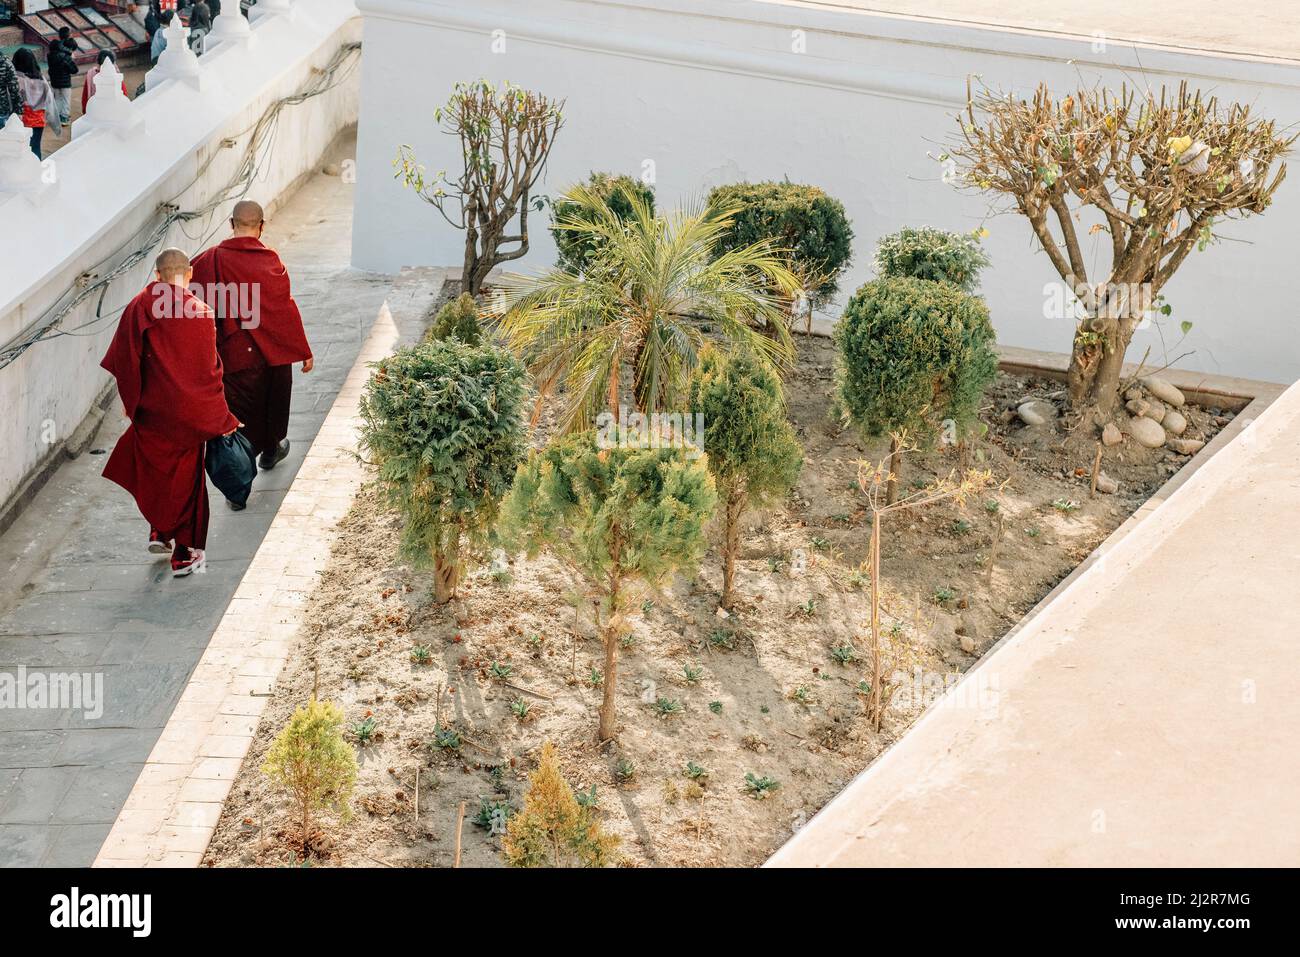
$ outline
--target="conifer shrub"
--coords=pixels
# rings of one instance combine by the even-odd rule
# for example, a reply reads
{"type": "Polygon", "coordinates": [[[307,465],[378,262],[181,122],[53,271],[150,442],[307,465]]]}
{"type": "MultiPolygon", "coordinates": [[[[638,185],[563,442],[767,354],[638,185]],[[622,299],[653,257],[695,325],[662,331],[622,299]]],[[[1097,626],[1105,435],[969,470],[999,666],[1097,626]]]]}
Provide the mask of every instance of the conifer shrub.
{"type": "MultiPolygon", "coordinates": [[[[931,439],[942,430],[947,441],[958,442],[976,425],[980,398],[998,370],[994,334],[984,300],[965,293],[951,283],[909,278],[888,278],[865,283],[850,300],[834,331],[838,352],[837,399],[844,416],[866,436],[892,435],[896,454],[899,434],[907,433],[921,440],[931,439]]],[[[895,499],[898,476],[897,470],[891,476],[890,503],[895,499]]],[[[893,463],[901,469],[900,455],[895,454],[893,463]]]]}
{"type": "Polygon", "coordinates": [[[350,817],[349,802],[357,772],[357,762],[353,749],[344,736],[344,716],[342,710],[330,702],[312,700],[297,709],[272,743],[262,767],[263,773],[289,796],[295,810],[295,819],[304,851],[310,846],[319,812],[332,811],[343,821],[350,817]]]}
{"type": "Polygon", "coordinates": [[[816,186],[784,182],[730,184],[715,188],[708,196],[708,204],[721,208],[736,208],[731,228],[717,248],[718,254],[765,241],[786,252],[790,259],[792,271],[806,282],[811,306],[825,305],[837,291],[839,278],[851,261],[853,231],[842,203],[816,186]]]}
{"type": "Polygon", "coordinates": [[[442,604],[454,597],[468,558],[483,548],[526,446],[522,412],[527,395],[524,369],[508,352],[489,345],[471,346],[452,338],[403,349],[377,363],[361,401],[362,440],[387,497],[403,518],[402,553],[414,566],[433,568],[435,601],[442,604]]]}
{"type": "Polygon", "coordinates": [[[598,737],[602,742],[614,736],[619,639],[629,632],[625,611],[638,606],[645,590],[659,587],[674,571],[695,566],[706,545],[704,527],[716,504],[715,485],[701,455],[680,447],[632,448],[620,441],[607,448],[592,430],[563,437],[544,449],[530,453],[501,508],[499,534],[507,550],[525,550],[531,555],[547,548],[583,576],[599,601],[599,622],[605,653],[598,737]]]}
{"type": "Polygon", "coordinates": [[[877,278],[909,277],[934,281],[947,281],[969,294],[977,289],[980,271],[989,265],[989,260],[974,233],[961,234],[930,227],[908,227],[880,239],[875,256],[877,278]]]}
{"type": "Polygon", "coordinates": [[[705,352],[690,387],[690,408],[704,419],[703,445],[719,498],[723,528],[723,580],[722,605],[729,607],[733,604],[735,563],[739,547],[741,517],[747,508],[767,506],[790,491],[802,467],[802,452],[785,414],[785,403],[780,381],[768,366],[746,352],[724,353],[712,347],[705,352]]]}
{"type": "MultiPolygon", "coordinates": [[[[582,211],[580,204],[569,199],[561,198],[553,202],[551,231],[557,247],[558,267],[577,274],[585,270],[592,255],[602,241],[598,235],[588,231],[557,227],[557,223],[571,220],[582,211]]],[[[628,175],[618,175],[602,172],[592,172],[584,186],[603,201],[619,221],[628,221],[634,213],[631,197],[639,197],[653,214],[655,206],[654,191],[652,187],[628,175]]]]}
{"type": "Polygon", "coordinates": [[[554,745],[548,740],[542,746],[538,768],[529,776],[529,787],[525,795],[523,809],[509,818],[503,842],[507,863],[517,867],[603,867],[612,863],[620,838],[604,832],[599,823],[596,807],[579,803],[572,788],[564,779],[554,745]]]}
{"type": "Polygon", "coordinates": [[[440,308],[426,334],[426,341],[444,340],[454,338],[468,345],[479,345],[481,340],[478,305],[474,297],[468,294],[462,294],[454,300],[450,300],[440,308]]]}

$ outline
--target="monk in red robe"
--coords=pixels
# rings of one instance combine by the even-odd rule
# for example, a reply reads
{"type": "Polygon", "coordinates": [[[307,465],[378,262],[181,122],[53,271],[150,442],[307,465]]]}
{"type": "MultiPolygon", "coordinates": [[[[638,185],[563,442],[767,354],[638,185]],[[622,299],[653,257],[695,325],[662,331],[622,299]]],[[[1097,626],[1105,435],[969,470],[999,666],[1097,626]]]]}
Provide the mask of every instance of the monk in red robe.
{"type": "Polygon", "coordinates": [[[250,200],[236,203],[231,216],[232,236],[195,258],[192,291],[203,299],[216,314],[218,350],[223,364],[226,399],[233,413],[244,423],[242,430],[252,445],[261,469],[271,469],[288,455],[290,444],[287,437],[292,387],[292,363],[301,362],[303,373],[311,372],[314,362],[299,310],[293,298],[287,270],[277,253],[260,241],[265,223],[262,206],[250,200]]]}
{"type": "Polygon", "coordinates": [[[173,577],[182,577],[203,566],[209,519],[204,459],[206,441],[235,432],[240,423],[227,406],[222,383],[222,372],[211,311],[187,289],[193,273],[187,255],[178,249],[166,249],[156,259],[156,279],[127,306],[102,365],[115,379],[130,424],[115,446],[103,474],[130,492],[150,527],[149,552],[170,555],[173,577]]]}

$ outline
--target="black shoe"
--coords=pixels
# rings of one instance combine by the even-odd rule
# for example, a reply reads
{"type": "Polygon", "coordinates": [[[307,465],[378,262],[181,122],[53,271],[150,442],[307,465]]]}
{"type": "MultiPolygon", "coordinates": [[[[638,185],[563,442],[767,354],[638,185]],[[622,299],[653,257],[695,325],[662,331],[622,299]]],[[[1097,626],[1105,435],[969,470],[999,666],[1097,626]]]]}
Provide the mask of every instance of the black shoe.
{"type": "Polygon", "coordinates": [[[289,453],[290,447],[290,441],[286,439],[279,443],[275,450],[268,452],[263,452],[259,457],[258,461],[259,467],[263,470],[270,470],[286,458],[289,453]]]}
{"type": "Polygon", "coordinates": [[[228,499],[227,498],[226,503],[229,509],[236,512],[244,510],[246,507],[246,503],[237,503],[228,499]]]}

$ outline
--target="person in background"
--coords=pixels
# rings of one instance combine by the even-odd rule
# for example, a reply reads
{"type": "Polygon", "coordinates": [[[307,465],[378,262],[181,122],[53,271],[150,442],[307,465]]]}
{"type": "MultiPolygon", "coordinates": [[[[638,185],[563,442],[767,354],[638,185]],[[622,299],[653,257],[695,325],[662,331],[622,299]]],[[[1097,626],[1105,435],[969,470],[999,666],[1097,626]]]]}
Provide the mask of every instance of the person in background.
{"type": "Polygon", "coordinates": [[[44,78],[36,59],[29,48],[22,48],[14,53],[13,64],[18,76],[22,105],[21,117],[23,125],[31,130],[31,148],[36,157],[41,158],[41,143],[44,131],[48,125],[56,136],[60,135],[62,127],[51,86],[44,78]]]}
{"type": "Polygon", "coordinates": [[[60,27],[58,36],[49,46],[47,56],[49,78],[58,111],[60,124],[67,125],[71,119],[71,95],[72,77],[78,74],[79,70],[72,56],[77,48],[76,41],[72,39],[70,27],[60,27]]]}
{"type": "Polygon", "coordinates": [[[208,0],[208,6],[210,10],[211,16],[214,20],[221,14],[221,0],[208,0]]]}
{"type": "Polygon", "coordinates": [[[191,7],[189,25],[192,31],[202,30],[206,32],[211,30],[213,14],[208,4],[203,0],[199,0],[191,7]]]}
{"type": "Polygon", "coordinates": [[[173,10],[163,11],[159,19],[160,27],[154,34],[152,39],[150,56],[153,63],[157,63],[158,59],[165,50],[167,44],[166,29],[171,23],[175,15],[173,10]]]}
{"type": "Polygon", "coordinates": [[[159,31],[161,25],[159,8],[156,0],[151,0],[148,12],[145,17],[144,24],[148,37],[150,45],[152,46],[155,34],[159,31]]]}
{"type": "MultiPolygon", "coordinates": [[[[116,58],[113,52],[108,50],[101,50],[98,56],[96,65],[87,72],[82,94],[82,114],[86,112],[88,101],[96,94],[95,80],[102,68],[104,63],[111,60],[116,64],[116,58]]],[[[129,96],[125,81],[123,79],[122,88],[124,95],[129,96]]]]}
{"type": "Polygon", "coordinates": [[[225,397],[232,411],[244,424],[243,433],[259,456],[258,463],[262,470],[272,469],[289,454],[288,430],[294,363],[300,362],[303,373],[311,372],[314,361],[297,304],[292,297],[290,277],[278,254],[261,242],[265,214],[258,203],[244,199],[234,206],[231,220],[232,236],[194,258],[193,289],[216,314],[217,346],[223,364],[225,397]]]}
{"type": "Polygon", "coordinates": [[[203,567],[210,513],[205,471],[206,442],[235,432],[240,424],[227,405],[222,388],[222,366],[217,351],[212,313],[188,291],[192,273],[188,256],[178,248],[163,249],[155,263],[155,279],[125,309],[101,366],[115,378],[129,426],[116,444],[102,475],[129,491],[150,527],[148,553],[171,556],[172,577],[183,577],[203,567]]]}
{"type": "Polygon", "coordinates": [[[23,105],[22,92],[19,84],[18,75],[11,60],[4,53],[0,51],[0,128],[2,128],[10,116],[22,112],[23,105]]]}

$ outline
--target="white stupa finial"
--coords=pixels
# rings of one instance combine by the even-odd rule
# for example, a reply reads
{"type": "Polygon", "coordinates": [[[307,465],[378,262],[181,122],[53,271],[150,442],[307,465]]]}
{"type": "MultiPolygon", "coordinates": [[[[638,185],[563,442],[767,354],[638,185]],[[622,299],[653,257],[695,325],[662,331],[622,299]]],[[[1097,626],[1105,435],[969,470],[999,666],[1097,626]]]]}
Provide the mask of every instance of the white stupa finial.
{"type": "Polygon", "coordinates": [[[222,41],[247,42],[253,36],[248,19],[242,13],[239,3],[230,3],[222,11],[213,21],[212,29],[207,38],[209,42],[214,44],[222,41]]]}
{"type": "Polygon", "coordinates": [[[174,15],[164,31],[166,45],[155,67],[145,75],[146,89],[151,89],[163,80],[174,79],[182,80],[196,86],[202,86],[202,72],[198,58],[189,45],[188,41],[190,30],[182,24],[179,15],[174,15]]]}
{"type": "Polygon", "coordinates": [[[32,192],[42,186],[42,161],[32,152],[30,144],[31,131],[23,125],[20,115],[11,115],[0,130],[0,193],[32,192]]]}
{"type": "Polygon", "coordinates": [[[73,124],[73,138],[95,128],[109,128],[123,136],[142,131],[144,123],[135,106],[127,97],[122,88],[122,75],[112,59],[106,59],[94,79],[95,94],[88,100],[85,115],[73,124]]]}

